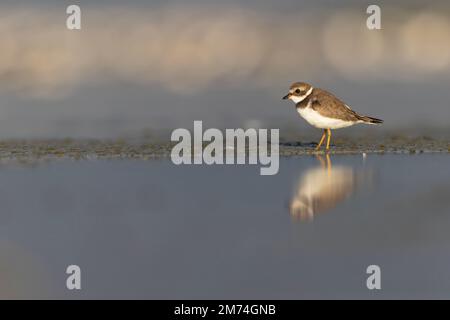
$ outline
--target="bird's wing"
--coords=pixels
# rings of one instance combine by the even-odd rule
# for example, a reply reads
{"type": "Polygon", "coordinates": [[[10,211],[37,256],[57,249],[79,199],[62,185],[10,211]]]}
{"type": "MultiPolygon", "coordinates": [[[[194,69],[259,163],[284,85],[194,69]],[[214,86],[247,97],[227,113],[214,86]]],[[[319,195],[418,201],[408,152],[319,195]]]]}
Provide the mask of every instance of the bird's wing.
{"type": "Polygon", "coordinates": [[[319,89],[315,89],[312,97],[311,104],[311,108],[315,110],[325,117],[340,119],[347,121],[356,121],[361,120],[361,116],[351,109],[347,105],[332,94],[326,91],[319,89]]]}

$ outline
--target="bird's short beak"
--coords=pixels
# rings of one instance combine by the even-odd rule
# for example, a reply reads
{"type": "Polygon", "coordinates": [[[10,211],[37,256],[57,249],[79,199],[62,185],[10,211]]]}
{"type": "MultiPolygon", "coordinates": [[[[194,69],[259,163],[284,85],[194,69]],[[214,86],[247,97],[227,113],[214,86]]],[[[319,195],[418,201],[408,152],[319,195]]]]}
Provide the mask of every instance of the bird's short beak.
{"type": "Polygon", "coordinates": [[[282,98],[284,100],[291,98],[289,97],[291,97],[291,93],[289,93],[282,98]]]}

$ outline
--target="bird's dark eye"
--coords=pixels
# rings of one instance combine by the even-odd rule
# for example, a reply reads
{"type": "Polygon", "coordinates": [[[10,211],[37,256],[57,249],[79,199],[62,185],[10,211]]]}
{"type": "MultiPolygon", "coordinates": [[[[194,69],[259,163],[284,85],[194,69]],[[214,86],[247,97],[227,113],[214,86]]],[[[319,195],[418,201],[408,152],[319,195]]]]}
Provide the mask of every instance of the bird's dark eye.
{"type": "Polygon", "coordinates": [[[300,94],[300,89],[296,89],[295,92],[295,93],[300,94]]]}

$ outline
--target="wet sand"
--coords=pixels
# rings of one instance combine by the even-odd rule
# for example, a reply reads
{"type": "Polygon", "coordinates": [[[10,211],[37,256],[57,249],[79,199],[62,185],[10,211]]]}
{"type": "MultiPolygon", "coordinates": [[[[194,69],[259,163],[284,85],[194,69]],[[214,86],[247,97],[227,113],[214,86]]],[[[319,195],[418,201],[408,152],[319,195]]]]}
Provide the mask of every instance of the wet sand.
{"type": "MultiPolygon", "coordinates": [[[[0,161],[12,161],[36,162],[57,159],[89,160],[94,159],[140,159],[144,160],[156,158],[165,158],[170,157],[171,148],[177,143],[148,141],[143,139],[127,140],[81,140],[64,139],[60,140],[16,140],[0,141],[0,161]]],[[[332,154],[351,154],[372,153],[381,154],[386,153],[390,154],[450,153],[450,141],[424,137],[411,138],[395,137],[352,140],[339,138],[334,140],[330,152],[332,154]]],[[[317,143],[307,139],[301,139],[285,141],[281,140],[279,147],[280,156],[296,156],[314,154],[317,143]]]]}

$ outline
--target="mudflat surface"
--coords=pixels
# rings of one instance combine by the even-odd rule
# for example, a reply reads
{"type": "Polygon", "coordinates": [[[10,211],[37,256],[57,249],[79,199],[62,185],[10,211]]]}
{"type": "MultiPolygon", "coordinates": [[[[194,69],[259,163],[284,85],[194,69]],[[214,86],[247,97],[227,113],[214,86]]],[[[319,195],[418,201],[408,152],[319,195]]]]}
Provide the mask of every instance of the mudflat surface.
{"type": "MultiPolygon", "coordinates": [[[[446,153],[450,152],[450,140],[442,139],[438,139],[427,137],[417,137],[411,138],[394,136],[394,137],[363,139],[355,140],[342,138],[334,140],[330,149],[330,153],[335,154],[381,153],[396,153],[405,154],[428,153],[446,153]]],[[[316,142],[286,141],[280,143],[280,155],[284,156],[310,154],[315,153],[316,142]]],[[[323,145],[321,150],[323,151],[323,145]]]]}
{"type": "MultiPolygon", "coordinates": [[[[87,159],[146,159],[170,157],[171,150],[175,143],[140,140],[79,140],[66,139],[62,140],[16,140],[0,141],[0,161],[14,160],[28,162],[56,159],[61,158],[78,160],[87,159]]],[[[450,153],[450,141],[425,137],[408,138],[402,137],[389,137],[385,138],[361,139],[357,140],[341,139],[335,139],[332,144],[330,154],[385,153],[399,153],[404,154],[427,153],[450,153]]],[[[293,156],[313,154],[317,153],[315,149],[317,143],[309,139],[301,139],[282,140],[279,145],[280,156],[293,156]]]]}

